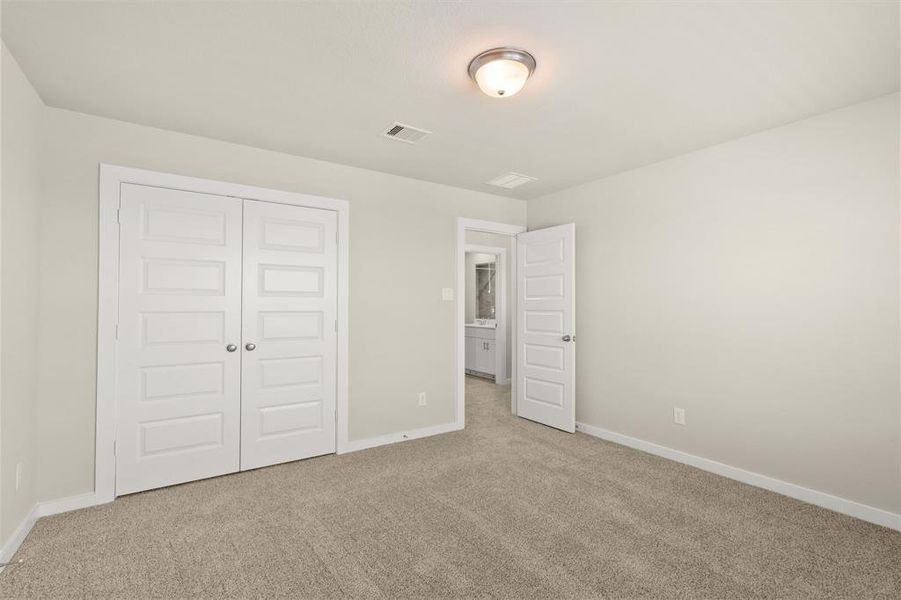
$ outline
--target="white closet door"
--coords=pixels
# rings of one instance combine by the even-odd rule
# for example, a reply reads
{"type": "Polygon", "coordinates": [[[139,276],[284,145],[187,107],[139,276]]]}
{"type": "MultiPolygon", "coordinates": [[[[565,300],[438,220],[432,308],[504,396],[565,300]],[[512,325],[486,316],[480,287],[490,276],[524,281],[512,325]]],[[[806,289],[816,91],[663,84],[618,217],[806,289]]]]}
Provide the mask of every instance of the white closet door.
{"type": "Polygon", "coordinates": [[[240,352],[227,352],[227,344],[240,344],[242,201],[232,198],[123,183],[121,188],[120,221],[120,306],[118,340],[116,487],[118,495],[234,472],[239,465],[240,393],[240,352]]]}
{"type": "Polygon", "coordinates": [[[517,325],[518,329],[517,410],[519,416],[570,432],[575,432],[575,225],[567,224],[519,234],[517,238],[518,284],[517,325]]]}
{"type": "Polygon", "coordinates": [[[337,213],[330,211],[245,200],[244,205],[244,224],[242,420],[241,470],[335,452],[337,273],[337,213]]]}

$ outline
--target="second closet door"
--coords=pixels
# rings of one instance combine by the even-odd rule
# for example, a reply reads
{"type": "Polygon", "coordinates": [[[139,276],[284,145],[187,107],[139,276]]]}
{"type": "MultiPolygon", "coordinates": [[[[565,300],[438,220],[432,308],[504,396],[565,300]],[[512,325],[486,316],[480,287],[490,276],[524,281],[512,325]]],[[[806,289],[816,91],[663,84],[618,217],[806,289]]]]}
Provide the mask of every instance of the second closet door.
{"type": "Polygon", "coordinates": [[[244,200],[243,284],[242,317],[241,470],[335,452],[337,273],[337,214],[331,211],[244,200]]]}

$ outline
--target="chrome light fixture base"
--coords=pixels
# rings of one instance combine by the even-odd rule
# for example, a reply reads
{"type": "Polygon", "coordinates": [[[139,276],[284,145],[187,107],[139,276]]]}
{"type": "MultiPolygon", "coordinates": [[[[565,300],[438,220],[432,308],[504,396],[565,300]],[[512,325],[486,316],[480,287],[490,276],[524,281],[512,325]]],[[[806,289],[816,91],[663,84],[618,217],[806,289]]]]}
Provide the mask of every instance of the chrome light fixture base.
{"type": "Polygon", "coordinates": [[[521,49],[510,47],[499,47],[484,51],[472,59],[468,67],[468,72],[471,79],[477,83],[476,74],[481,67],[488,63],[498,60],[508,60],[518,62],[526,66],[530,77],[537,65],[536,61],[533,55],[526,51],[521,49]]]}

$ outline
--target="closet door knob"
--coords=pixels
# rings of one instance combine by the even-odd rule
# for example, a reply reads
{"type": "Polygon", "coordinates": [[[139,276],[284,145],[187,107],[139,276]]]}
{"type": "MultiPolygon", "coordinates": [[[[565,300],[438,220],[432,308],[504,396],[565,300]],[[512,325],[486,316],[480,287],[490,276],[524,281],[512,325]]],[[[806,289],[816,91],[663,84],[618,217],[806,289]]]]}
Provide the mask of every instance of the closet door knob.
{"type": "Polygon", "coordinates": [[[573,337],[570,335],[565,335],[562,337],[562,341],[567,342],[569,342],[573,340],[573,337]]]}
{"type": "Polygon", "coordinates": [[[248,351],[252,351],[256,349],[256,345],[253,343],[248,343],[245,345],[245,349],[248,351]]]}
{"type": "Polygon", "coordinates": [[[226,346],[226,350],[229,352],[234,352],[237,350],[237,346],[234,344],[229,344],[226,346]]]}

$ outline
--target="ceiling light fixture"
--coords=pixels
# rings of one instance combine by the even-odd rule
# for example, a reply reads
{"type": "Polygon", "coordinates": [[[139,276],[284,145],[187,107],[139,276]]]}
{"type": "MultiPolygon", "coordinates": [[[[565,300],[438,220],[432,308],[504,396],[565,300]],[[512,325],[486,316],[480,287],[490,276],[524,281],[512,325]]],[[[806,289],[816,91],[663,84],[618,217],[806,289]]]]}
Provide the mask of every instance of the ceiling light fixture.
{"type": "Polygon", "coordinates": [[[481,53],[471,60],[468,69],[469,75],[486,95],[497,98],[504,98],[514,95],[521,90],[536,67],[535,58],[529,53],[523,50],[507,47],[501,47],[488,50],[481,53]]]}

